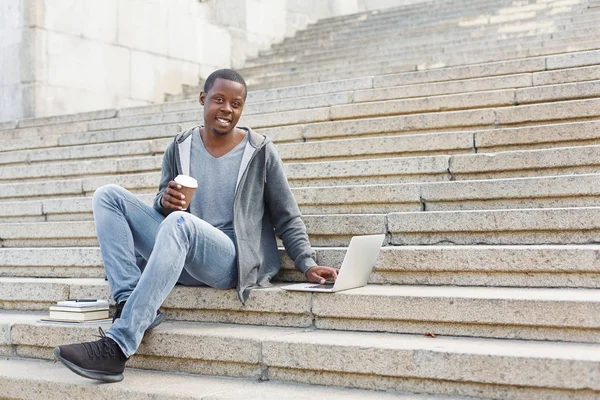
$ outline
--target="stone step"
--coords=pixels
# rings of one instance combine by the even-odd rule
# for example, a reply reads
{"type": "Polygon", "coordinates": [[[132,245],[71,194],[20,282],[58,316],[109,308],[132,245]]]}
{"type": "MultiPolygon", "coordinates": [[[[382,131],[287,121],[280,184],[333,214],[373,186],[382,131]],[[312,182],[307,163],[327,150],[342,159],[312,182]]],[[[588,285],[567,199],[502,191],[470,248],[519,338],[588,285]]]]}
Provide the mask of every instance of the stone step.
{"type": "MultiPolygon", "coordinates": [[[[433,333],[442,335],[600,343],[600,317],[593,317],[600,314],[600,289],[555,289],[415,286],[399,285],[372,285],[331,294],[284,291],[278,285],[273,288],[254,290],[246,304],[242,306],[234,290],[220,290],[204,287],[176,286],[162,306],[169,320],[244,324],[270,326],[311,327],[330,330],[391,332],[396,333],[433,333]]],[[[102,279],[14,278],[0,278],[0,302],[4,309],[47,311],[49,305],[66,298],[110,298],[109,285],[102,279]]]]}
{"type": "MultiPolygon", "coordinates": [[[[563,147],[493,153],[417,156],[342,160],[286,163],[284,167],[291,187],[397,183],[458,180],[490,179],[575,174],[592,174],[597,172],[600,145],[582,145],[571,147],[563,147]]],[[[0,181],[4,182],[0,187],[7,190],[0,192],[0,199],[12,199],[16,193],[27,196],[78,194],[92,193],[97,187],[110,183],[118,183],[139,192],[146,188],[154,191],[159,180],[159,173],[162,163],[162,156],[145,157],[112,159],[97,161],[78,161],[0,168],[0,181]],[[54,189],[48,180],[66,178],[70,185],[54,189]],[[19,178],[20,183],[12,183],[19,178]]],[[[465,141],[473,140],[468,136],[462,136],[465,141]]],[[[393,142],[397,138],[388,138],[387,142],[393,142]]]]}
{"type": "MultiPolygon", "coordinates": [[[[462,79],[499,74],[527,72],[544,70],[546,62],[549,68],[571,68],[575,66],[588,65],[599,62],[598,52],[584,52],[579,54],[565,55],[528,60],[521,60],[474,66],[427,71],[374,78],[374,87],[412,84],[451,79],[462,79]]],[[[49,135],[84,132],[88,130],[88,122],[63,123],[42,126],[30,127],[15,130],[1,131],[2,139],[32,138],[43,136],[46,140],[50,140],[49,135]]],[[[363,80],[352,80],[348,82],[339,82],[308,85],[297,88],[282,89],[275,91],[267,91],[263,93],[272,93],[275,97],[295,95],[311,95],[321,93],[326,93],[331,90],[350,90],[363,87],[360,85],[370,85],[370,77],[363,80]]],[[[96,132],[100,136],[110,136],[110,132],[96,132]]],[[[263,100],[276,100],[271,97],[263,97],[263,100]]],[[[16,141],[10,146],[15,146],[20,142],[16,141]]],[[[76,138],[79,136],[74,134],[69,137],[76,138]]]]}
{"type": "Polygon", "coordinates": [[[551,56],[574,52],[595,51],[600,47],[600,43],[594,39],[558,46],[542,46],[542,43],[538,43],[535,48],[520,48],[510,45],[503,49],[488,50],[484,49],[469,53],[469,49],[453,52],[459,55],[454,56],[422,58],[411,60],[403,59],[399,62],[391,61],[371,61],[355,66],[351,69],[347,68],[329,68],[323,65],[317,71],[309,72],[288,71],[279,76],[265,77],[263,72],[257,77],[246,74],[248,82],[257,88],[263,88],[294,85],[311,81],[323,81],[367,75],[381,75],[407,72],[418,70],[486,63],[502,60],[517,59],[528,57],[551,56]]]}
{"type": "MultiPolygon", "coordinates": [[[[569,244],[581,244],[596,243],[600,237],[600,227],[599,223],[600,207],[573,207],[571,208],[551,208],[527,209],[447,211],[415,212],[395,212],[387,214],[349,214],[307,215],[303,217],[311,242],[315,246],[346,246],[353,235],[390,233],[392,245],[413,245],[446,243],[461,244],[548,244],[552,243],[569,244]]],[[[0,224],[0,235],[3,247],[48,247],[97,246],[97,241],[93,221],[64,221],[60,222],[26,223],[10,223],[0,224]]]]}
{"type": "MultiPolygon", "coordinates": [[[[596,265],[600,250],[599,245],[518,245],[496,246],[477,245],[429,246],[391,246],[383,247],[369,282],[376,284],[483,286],[515,287],[600,288],[600,274],[596,265]]],[[[99,247],[0,248],[0,277],[72,278],[100,278],[104,276],[99,247]]],[[[320,265],[341,266],[346,249],[316,247],[317,260],[320,265]]],[[[284,250],[280,249],[282,268],[277,278],[278,281],[302,282],[306,279],[296,269],[284,250]]]]}
{"type": "Polygon", "coordinates": [[[588,35],[576,36],[572,35],[568,38],[556,39],[551,39],[549,34],[541,34],[533,32],[525,36],[501,38],[489,35],[461,40],[447,39],[443,36],[444,41],[432,41],[431,37],[426,36],[421,40],[396,41],[393,45],[360,43],[354,48],[343,49],[343,55],[335,57],[330,51],[322,50],[304,55],[298,55],[296,51],[280,55],[273,59],[266,59],[259,65],[244,67],[242,71],[248,76],[258,75],[272,77],[289,72],[291,68],[297,73],[317,72],[320,68],[345,68],[350,60],[355,68],[376,63],[386,63],[419,64],[432,59],[452,59],[452,55],[459,54],[461,58],[479,56],[482,51],[487,53],[496,54],[495,61],[503,58],[497,55],[516,50],[535,50],[545,54],[553,47],[567,52],[567,48],[575,43],[583,43],[594,41],[588,35]]]}
{"type": "MultiPolygon", "coordinates": [[[[36,198],[43,197],[41,200],[53,198],[80,196],[91,196],[98,187],[111,183],[118,184],[126,187],[131,191],[135,193],[145,193],[156,192],[158,183],[160,180],[160,172],[153,172],[149,173],[125,174],[98,176],[90,176],[79,179],[67,179],[44,181],[35,181],[16,184],[12,183],[0,184],[1,193],[0,194],[0,200],[5,201],[11,201],[17,198],[26,198],[30,200],[36,198]]],[[[32,201],[27,205],[28,211],[24,214],[18,215],[36,215],[39,207],[39,202],[32,201]]],[[[53,210],[53,204],[46,204],[46,211],[53,210]]]]}
{"type": "MultiPolygon", "coordinates": [[[[0,235],[2,247],[40,247],[57,246],[61,247],[68,246],[97,246],[97,239],[93,221],[62,221],[60,222],[50,222],[10,223],[0,224],[0,235]]],[[[357,235],[378,234],[385,233],[385,214],[333,214],[329,215],[307,215],[303,217],[312,244],[316,246],[344,246],[348,244],[352,236],[357,235]]]]}
{"type": "MultiPolygon", "coordinates": [[[[259,58],[244,64],[244,71],[249,72],[258,70],[267,65],[273,66],[295,62],[299,64],[314,62],[318,60],[330,62],[337,61],[330,52],[340,50],[339,56],[345,59],[368,54],[379,59],[386,59],[393,55],[399,56],[403,55],[410,59],[418,54],[417,49],[420,44],[426,49],[435,52],[447,47],[451,48],[470,43],[475,47],[481,47],[484,43],[491,47],[499,47],[510,43],[526,45],[530,43],[542,41],[560,41],[574,36],[587,34],[585,30],[578,31],[564,30],[564,25],[551,24],[549,20],[547,24],[537,25],[534,29],[524,26],[525,31],[504,34],[500,34],[496,31],[463,30],[447,32],[456,27],[448,26],[437,26],[437,32],[431,32],[430,28],[421,32],[404,32],[395,26],[389,33],[384,29],[378,29],[371,35],[366,35],[346,37],[335,40],[319,40],[307,42],[305,46],[295,46],[264,54],[259,58]],[[554,39],[552,33],[556,28],[560,29],[564,36],[554,39]]],[[[519,29],[512,24],[506,27],[514,30],[519,29]]]]}
{"type": "Polygon", "coordinates": [[[391,244],[396,245],[469,244],[492,244],[496,245],[513,244],[584,244],[597,243],[600,239],[600,226],[597,221],[600,214],[600,207],[582,207],[580,208],[530,209],[473,211],[419,212],[392,213],[387,215],[387,228],[391,235],[391,244]]]}
{"type": "MultiPolygon", "coordinates": [[[[437,18],[426,12],[427,16],[423,19],[419,13],[412,18],[405,15],[393,16],[385,13],[384,19],[365,20],[364,23],[356,24],[347,23],[333,28],[328,26],[311,28],[299,32],[293,37],[278,45],[275,50],[309,47],[311,42],[328,42],[348,40],[376,34],[382,32],[397,33],[401,34],[407,31],[414,35],[420,32],[432,34],[446,29],[451,32],[457,29],[470,30],[481,29],[503,32],[503,26],[529,22],[541,23],[547,21],[555,21],[568,20],[572,18],[572,13],[571,9],[552,6],[543,8],[545,9],[523,12],[523,7],[515,8],[512,14],[506,13],[495,15],[489,12],[483,15],[476,13],[477,8],[458,11],[443,15],[437,18]]],[[[575,0],[561,3],[575,4],[575,0]]]]}
{"type": "Polygon", "coordinates": [[[409,400],[469,400],[453,396],[439,396],[365,390],[303,384],[270,380],[233,378],[172,373],[130,368],[125,372],[126,382],[107,385],[99,385],[94,382],[80,378],[58,363],[39,360],[30,360],[19,358],[0,359],[0,384],[3,388],[4,395],[16,400],[37,400],[42,392],[45,399],[52,400],[67,398],[89,399],[94,398],[127,398],[131,400],[166,400],[175,398],[196,399],[229,400],[248,398],[265,400],[313,398],[318,399],[324,398],[336,400],[384,400],[388,399],[409,400]]]}
{"type": "Polygon", "coordinates": [[[305,162],[314,161],[355,160],[380,157],[470,153],[488,153],[504,151],[515,151],[561,147],[587,146],[600,144],[600,121],[563,123],[510,128],[488,129],[470,131],[466,130],[435,133],[403,134],[395,135],[392,131],[386,136],[376,136],[353,139],[311,140],[301,143],[279,143],[277,147],[280,155],[285,162],[301,161],[305,162]]]}
{"type": "Polygon", "coordinates": [[[331,62],[337,60],[330,55],[332,51],[339,50],[339,56],[345,58],[369,54],[378,59],[384,59],[391,55],[411,57],[417,54],[416,49],[419,44],[432,51],[429,55],[442,49],[464,46],[469,43],[476,48],[487,44],[489,48],[505,46],[509,43],[526,47],[537,42],[564,44],[562,40],[587,36],[593,33],[593,28],[569,29],[570,19],[549,19],[541,20],[535,17],[528,21],[510,22],[492,27],[460,28],[450,24],[446,24],[406,30],[396,26],[383,27],[372,30],[369,34],[360,34],[331,38],[318,38],[304,42],[296,42],[292,45],[261,53],[261,56],[244,64],[244,70],[249,72],[262,66],[293,62],[301,63],[319,60],[331,62]]]}
{"type": "MultiPolygon", "coordinates": [[[[600,181],[600,174],[580,174],[573,175],[492,180],[457,181],[430,183],[389,184],[370,185],[319,187],[294,187],[292,191],[303,214],[381,214],[400,211],[423,211],[480,210],[526,208],[584,207],[598,205],[600,194],[597,188],[600,181]]],[[[0,223],[33,222],[46,222],[92,220],[92,197],[46,198],[42,200],[26,201],[4,201],[0,210],[0,223]]],[[[152,204],[156,189],[137,195],[148,205],[152,204]]],[[[120,176],[121,183],[136,182],[136,175],[120,176]]],[[[140,187],[125,185],[127,189],[140,193],[140,187]]]]}
{"type": "MultiPolygon", "coordinates": [[[[416,114],[348,120],[343,120],[306,124],[303,128],[303,137],[307,140],[350,138],[360,136],[372,136],[392,133],[396,134],[447,131],[455,129],[467,130],[478,129],[490,129],[500,127],[514,127],[520,125],[539,125],[543,123],[576,122],[593,118],[598,116],[599,99],[585,99],[506,107],[416,114]]],[[[289,131],[297,128],[282,128],[281,131],[289,131]]]]}
{"type": "MultiPolygon", "coordinates": [[[[598,396],[600,389],[597,379],[600,358],[597,344],[587,344],[449,337],[425,337],[418,335],[385,333],[343,332],[324,330],[198,323],[166,322],[146,336],[136,355],[128,363],[128,367],[217,375],[252,377],[267,380],[280,380],[383,390],[401,390],[433,394],[474,395],[497,399],[542,397],[549,399],[570,398],[591,399],[598,396]]],[[[9,314],[3,325],[11,331],[4,338],[6,350],[19,357],[52,359],[52,348],[56,345],[93,339],[95,327],[70,326],[36,323],[34,314],[27,319],[21,315],[9,314]]]]}
{"type": "MultiPolygon", "coordinates": [[[[332,94],[363,89],[368,89],[372,87],[372,77],[359,77],[359,78],[335,81],[323,83],[316,83],[269,90],[250,90],[248,96],[244,113],[257,113],[259,107],[263,107],[262,103],[268,103],[272,107],[276,100],[294,98],[332,94]]],[[[136,115],[160,113],[193,109],[201,109],[196,99],[203,87],[198,86],[189,89],[192,94],[194,99],[185,101],[164,103],[157,105],[136,107],[124,109],[119,111],[119,116],[123,117],[136,115]]],[[[284,106],[287,104],[279,102],[284,106]]]]}
{"type": "Polygon", "coordinates": [[[461,154],[457,155],[374,159],[346,161],[329,161],[309,163],[289,163],[284,166],[291,187],[373,184],[380,184],[458,180],[472,180],[578,174],[593,174],[598,172],[600,146],[579,146],[574,147],[508,152],[493,154],[461,154]]]}
{"type": "MultiPolygon", "coordinates": [[[[313,138],[320,139],[319,135],[307,136],[303,132],[309,132],[311,128],[299,126],[260,130],[277,142],[284,141],[277,146],[284,160],[305,160],[316,159],[317,153],[319,159],[357,157],[369,157],[387,154],[396,155],[417,153],[469,151],[494,151],[517,150],[525,148],[536,148],[596,144],[598,138],[597,121],[575,123],[544,125],[530,127],[476,131],[452,132],[433,134],[400,135],[396,137],[378,138],[365,138],[358,141],[334,140],[311,143],[313,138]],[[285,144],[285,141],[310,140],[305,143],[285,144]],[[357,151],[357,146],[369,151],[357,151]],[[468,139],[469,135],[475,139],[468,139]]],[[[33,160],[56,159],[61,156],[79,157],[82,153],[88,158],[98,154],[106,157],[108,149],[114,148],[118,156],[122,143],[108,145],[113,141],[118,142],[149,138],[141,146],[151,150],[147,154],[161,154],[175,134],[180,130],[179,126],[155,126],[145,129],[140,128],[106,131],[101,134],[90,133],[74,135],[55,136],[61,143],[60,147],[43,150],[0,152],[0,161],[20,160],[24,157],[33,160]],[[76,146],[87,141],[103,145],[76,146]]],[[[358,131],[357,134],[369,135],[372,133],[358,131]]],[[[31,148],[37,148],[39,141],[35,141],[31,148]]],[[[335,132],[330,131],[328,136],[336,136],[335,132]]],[[[386,134],[384,130],[378,134],[386,134]]]]}
{"type": "MultiPolygon", "coordinates": [[[[597,105],[598,99],[563,100],[580,96],[596,96],[598,88],[597,80],[578,84],[557,85],[527,89],[517,89],[524,101],[555,101],[546,103],[487,109],[434,112],[443,108],[443,100],[455,99],[457,106],[465,108],[495,106],[499,103],[511,105],[511,95],[514,103],[515,90],[507,90],[432,97],[428,99],[411,99],[385,102],[385,106],[372,110],[376,104],[367,103],[348,106],[336,106],[277,113],[270,113],[259,115],[264,121],[256,128],[263,133],[286,132],[282,137],[272,136],[278,141],[318,138],[344,136],[343,130],[370,134],[390,132],[429,130],[479,126],[492,128],[497,125],[510,125],[536,122],[557,121],[598,116],[597,105]],[[328,121],[332,118],[340,119],[355,116],[367,116],[373,114],[380,116],[399,113],[417,113],[384,118],[328,121]],[[366,125],[370,126],[366,133],[361,127],[366,125]],[[276,125],[278,129],[268,129],[276,125]],[[305,123],[304,127],[296,126],[305,123]]],[[[105,122],[108,126],[102,127],[110,130],[105,140],[123,137],[127,131],[120,132],[118,130],[146,125],[178,123],[182,125],[192,126],[197,123],[191,116],[179,115],[182,113],[167,113],[154,116],[139,116],[123,118],[105,122]]],[[[242,117],[240,124],[256,127],[258,116],[242,117]]],[[[83,141],[85,136],[93,136],[93,133],[86,133],[77,138],[71,138],[72,141],[83,141]]]]}

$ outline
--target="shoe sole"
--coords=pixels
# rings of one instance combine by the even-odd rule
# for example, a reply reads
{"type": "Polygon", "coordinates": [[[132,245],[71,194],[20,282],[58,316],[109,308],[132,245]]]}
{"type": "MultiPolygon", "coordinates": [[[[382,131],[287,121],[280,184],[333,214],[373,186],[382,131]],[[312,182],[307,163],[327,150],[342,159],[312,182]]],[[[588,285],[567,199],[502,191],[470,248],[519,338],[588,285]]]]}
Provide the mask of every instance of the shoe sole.
{"type": "Polygon", "coordinates": [[[60,350],[57,346],[53,352],[57,359],[65,365],[68,369],[77,374],[88,379],[99,380],[99,381],[112,383],[121,381],[125,378],[122,373],[117,374],[113,374],[100,371],[84,369],[63,358],[60,354],[60,350]]]}

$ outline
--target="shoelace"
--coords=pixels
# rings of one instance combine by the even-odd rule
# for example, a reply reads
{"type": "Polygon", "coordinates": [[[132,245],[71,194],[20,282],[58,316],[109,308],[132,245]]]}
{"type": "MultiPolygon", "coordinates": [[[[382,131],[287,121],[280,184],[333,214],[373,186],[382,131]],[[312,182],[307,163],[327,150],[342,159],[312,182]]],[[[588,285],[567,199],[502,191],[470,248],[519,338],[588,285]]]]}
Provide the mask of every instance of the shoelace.
{"type": "Polygon", "coordinates": [[[89,342],[82,343],[87,352],[89,358],[114,357],[116,354],[114,348],[108,344],[108,338],[101,327],[99,327],[100,339],[99,341],[89,342]]]}

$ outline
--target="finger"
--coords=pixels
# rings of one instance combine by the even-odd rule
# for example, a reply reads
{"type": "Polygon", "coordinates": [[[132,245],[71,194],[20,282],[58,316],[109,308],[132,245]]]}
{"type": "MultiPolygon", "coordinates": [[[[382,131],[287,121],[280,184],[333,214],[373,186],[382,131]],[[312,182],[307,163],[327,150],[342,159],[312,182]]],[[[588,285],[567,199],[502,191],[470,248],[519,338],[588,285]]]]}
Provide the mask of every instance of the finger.
{"type": "Polygon", "coordinates": [[[185,203],[179,200],[168,194],[163,195],[163,202],[166,206],[166,208],[179,209],[180,211],[185,203]]]}
{"type": "Polygon", "coordinates": [[[311,282],[322,284],[326,283],[326,279],[325,279],[318,274],[319,273],[313,272],[311,270],[308,277],[311,282]]]}
{"type": "Polygon", "coordinates": [[[168,187],[173,188],[179,190],[181,189],[181,185],[180,185],[174,181],[171,181],[168,183],[168,187]]]}
{"type": "Polygon", "coordinates": [[[186,197],[179,191],[172,188],[167,188],[165,192],[174,197],[174,198],[183,199],[186,197]]]}

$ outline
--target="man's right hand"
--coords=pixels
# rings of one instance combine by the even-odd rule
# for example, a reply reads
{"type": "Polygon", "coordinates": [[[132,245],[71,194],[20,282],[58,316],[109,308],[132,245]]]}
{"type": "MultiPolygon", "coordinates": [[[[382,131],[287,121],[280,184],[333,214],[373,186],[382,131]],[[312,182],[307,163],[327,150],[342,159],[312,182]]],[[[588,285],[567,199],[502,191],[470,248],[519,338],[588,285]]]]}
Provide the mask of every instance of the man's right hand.
{"type": "Polygon", "coordinates": [[[187,209],[187,204],[185,200],[185,196],[180,192],[181,186],[174,181],[170,181],[161,199],[161,204],[163,208],[181,210],[187,209]]]}

